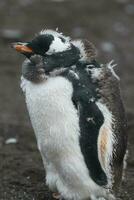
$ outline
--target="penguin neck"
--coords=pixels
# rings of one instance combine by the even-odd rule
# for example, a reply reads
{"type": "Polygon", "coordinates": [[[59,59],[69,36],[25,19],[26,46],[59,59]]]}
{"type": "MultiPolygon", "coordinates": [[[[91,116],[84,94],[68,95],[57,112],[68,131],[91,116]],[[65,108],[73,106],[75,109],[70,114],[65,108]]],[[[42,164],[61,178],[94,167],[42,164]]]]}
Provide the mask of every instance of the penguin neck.
{"type": "Polygon", "coordinates": [[[75,64],[79,61],[80,57],[80,52],[78,48],[73,45],[72,44],[71,49],[61,52],[56,53],[52,55],[46,55],[44,58],[44,60],[45,72],[49,74],[49,73],[55,69],[62,68],[67,68],[75,64]]]}

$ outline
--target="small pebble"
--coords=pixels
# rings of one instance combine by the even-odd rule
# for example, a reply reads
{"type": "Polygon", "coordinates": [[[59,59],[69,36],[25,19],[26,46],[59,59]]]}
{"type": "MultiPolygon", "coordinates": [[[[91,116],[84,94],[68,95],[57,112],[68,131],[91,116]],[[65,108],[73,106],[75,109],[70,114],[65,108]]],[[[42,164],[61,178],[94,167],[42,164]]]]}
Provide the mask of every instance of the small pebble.
{"type": "Polygon", "coordinates": [[[17,139],[15,138],[8,138],[5,142],[5,144],[16,144],[17,143],[17,139]]]}

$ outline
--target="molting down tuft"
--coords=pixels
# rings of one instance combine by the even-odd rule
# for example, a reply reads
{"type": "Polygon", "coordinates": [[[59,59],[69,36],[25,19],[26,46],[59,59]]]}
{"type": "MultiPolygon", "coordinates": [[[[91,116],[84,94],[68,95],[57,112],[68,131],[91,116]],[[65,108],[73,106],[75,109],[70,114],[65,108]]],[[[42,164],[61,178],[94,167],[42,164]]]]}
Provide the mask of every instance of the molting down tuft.
{"type": "Polygon", "coordinates": [[[95,59],[95,58],[97,54],[95,47],[92,43],[87,40],[83,40],[85,39],[81,40],[76,40],[72,41],[72,44],[78,48],[79,49],[81,58],[79,59],[82,61],[90,61],[94,59],[95,59]]]}

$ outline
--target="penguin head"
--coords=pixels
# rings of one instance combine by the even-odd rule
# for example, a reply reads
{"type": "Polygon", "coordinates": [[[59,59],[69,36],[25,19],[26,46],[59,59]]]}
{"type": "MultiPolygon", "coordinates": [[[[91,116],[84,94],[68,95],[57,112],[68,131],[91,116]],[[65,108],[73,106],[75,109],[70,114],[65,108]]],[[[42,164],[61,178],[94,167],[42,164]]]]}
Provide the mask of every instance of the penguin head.
{"type": "Polygon", "coordinates": [[[46,75],[50,75],[52,71],[57,70],[55,69],[67,68],[75,64],[80,60],[83,59],[87,60],[87,55],[85,49],[85,44],[81,41],[82,42],[77,42],[71,41],[71,39],[56,31],[50,30],[43,30],[33,39],[31,41],[23,43],[21,42],[15,43],[11,46],[14,48],[19,52],[25,55],[27,58],[24,62],[22,66],[22,73],[25,78],[31,81],[39,81],[43,79],[38,77],[42,77],[46,75]]]}
{"type": "Polygon", "coordinates": [[[43,74],[47,75],[51,73],[53,71],[58,68],[63,68],[72,65],[78,61],[80,56],[80,53],[77,47],[74,46],[71,42],[70,38],[63,35],[63,34],[56,31],[50,30],[44,30],[39,33],[39,34],[35,36],[35,38],[28,42],[19,42],[12,44],[12,47],[22,54],[26,56],[27,59],[26,59],[22,65],[22,73],[25,78],[31,81],[35,81],[39,80],[40,81],[39,77],[43,77],[43,74]]]}
{"type": "Polygon", "coordinates": [[[31,55],[39,55],[43,56],[47,55],[51,55],[58,52],[62,52],[67,50],[71,48],[70,38],[68,37],[63,36],[63,34],[56,31],[48,30],[43,30],[33,39],[31,41],[22,43],[23,42],[14,43],[13,42],[12,47],[16,49],[19,52],[23,54],[27,57],[30,58],[31,55]]]}

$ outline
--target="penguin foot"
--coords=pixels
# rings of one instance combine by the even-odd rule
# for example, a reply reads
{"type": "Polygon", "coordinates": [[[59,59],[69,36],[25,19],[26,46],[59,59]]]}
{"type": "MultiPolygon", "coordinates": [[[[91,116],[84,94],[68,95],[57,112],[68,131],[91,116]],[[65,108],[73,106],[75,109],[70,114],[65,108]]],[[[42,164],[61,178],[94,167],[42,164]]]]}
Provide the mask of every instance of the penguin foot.
{"type": "Polygon", "coordinates": [[[52,192],[52,196],[54,199],[58,199],[61,200],[61,195],[58,193],[54,192],[53,194],[52,192]]]}

